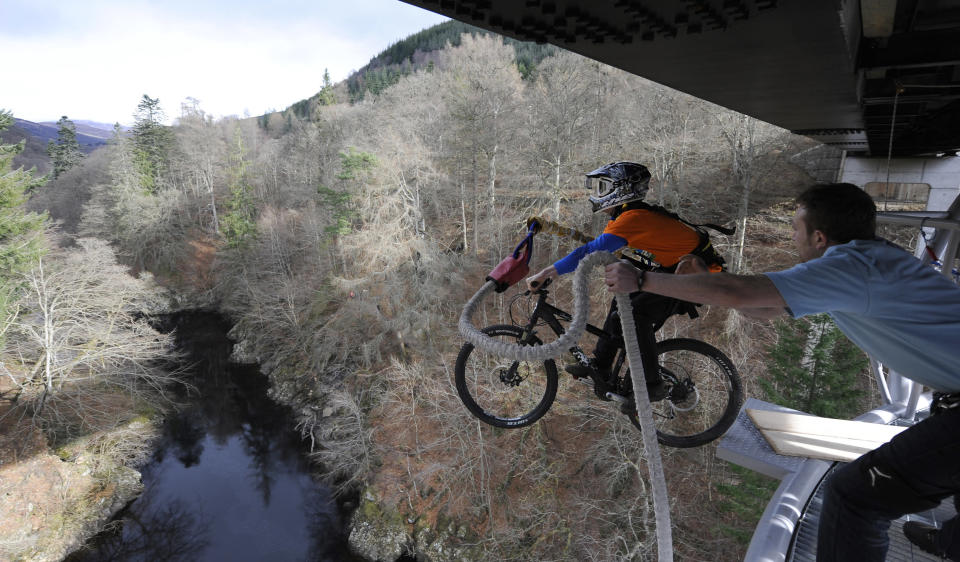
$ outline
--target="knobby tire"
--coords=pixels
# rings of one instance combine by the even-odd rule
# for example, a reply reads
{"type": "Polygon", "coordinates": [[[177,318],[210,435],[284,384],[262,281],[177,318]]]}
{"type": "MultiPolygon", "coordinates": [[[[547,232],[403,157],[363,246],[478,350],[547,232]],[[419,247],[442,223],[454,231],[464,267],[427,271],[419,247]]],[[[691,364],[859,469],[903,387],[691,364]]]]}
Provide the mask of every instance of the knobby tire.
{"type": "MultiPolygon", "coordinates": [[[[548,411],[556,396],[558,385],[558,376],[555,362],[551,360],[533,362],[515,361],[476,350],[472,343],[464,343],[456,360],[455,373],[456,389],[462,401],[471,413],[485,423],[502,428],[514,428],[527,426],[537,421],[548,411]]],[[[491,325],[481,331],[492,337],[502,337],[519,344],[523,335],[522,328],[510,325],[491,325]]],[[[530,337],[522,345],[537,345],[541,343],[536,337],[530,337]]]]}
{"type": "MultiPolygon", "coordinates": [[[[651,404],[658,435],[658,441],[664,445],[677,448],[687,448],[700,446],[715,440],[728,430],[736,418],[743,400],[743,388],[738,372],[730,359],[718,349],[703,341],[687,338],[677,338],[657,342],[658,360],[664,377],[668,382],[683,384],[689,381],[696,391],[687,393],[684,399],[670,400],[685,393],[671,393],[671,398],[651,404]]],[[[637,413],[628,416],[633,424],[640,429],[637,413]]]]}

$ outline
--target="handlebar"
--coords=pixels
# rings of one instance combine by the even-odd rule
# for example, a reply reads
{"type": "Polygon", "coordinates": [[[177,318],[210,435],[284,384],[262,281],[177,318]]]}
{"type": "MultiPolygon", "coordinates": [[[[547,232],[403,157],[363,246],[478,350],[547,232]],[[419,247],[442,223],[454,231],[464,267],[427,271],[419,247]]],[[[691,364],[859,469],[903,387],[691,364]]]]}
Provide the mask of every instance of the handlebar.
{"type": "MultiPolygon", "coordinates": [[[[548,278],[541,283],[539,282],[534,282],[530,284],[535,292],[540,292],[544,290],[552,283],[553,279],[552,278],[548,278]]],[[[528,290],[524,292],[524,295],[529,295],[532,291],[528,289],[528,290]]]]}

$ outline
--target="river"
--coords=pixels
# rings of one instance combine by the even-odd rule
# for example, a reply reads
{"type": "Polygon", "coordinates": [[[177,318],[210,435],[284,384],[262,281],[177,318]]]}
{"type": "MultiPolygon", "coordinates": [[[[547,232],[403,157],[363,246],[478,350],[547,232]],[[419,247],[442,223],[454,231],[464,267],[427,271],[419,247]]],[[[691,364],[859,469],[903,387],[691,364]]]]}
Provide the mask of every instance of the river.
{"type": "Polygon", "coordinates": [[[89,543],[87,548],[68,557],[69,562],[136,560],[151,561],[178,560],[203,561],[358,561],[346,551],[343,516],[329,489],[312,478],[304,444],[293,429],[292,412],[267,398],[268,382],[255,366],[230,364],[231,343],[225,336],[228,325],[215,315],[193,313],[178,316],[170,321],[177,334],[177,345],[191,366],[189,381],[197,390],[191,393],[180,392],[177,398],[184,406],[166,416],[160,440],[149,463],[141,469],[146,491],[120,514],[109,528],[89,543]]]}

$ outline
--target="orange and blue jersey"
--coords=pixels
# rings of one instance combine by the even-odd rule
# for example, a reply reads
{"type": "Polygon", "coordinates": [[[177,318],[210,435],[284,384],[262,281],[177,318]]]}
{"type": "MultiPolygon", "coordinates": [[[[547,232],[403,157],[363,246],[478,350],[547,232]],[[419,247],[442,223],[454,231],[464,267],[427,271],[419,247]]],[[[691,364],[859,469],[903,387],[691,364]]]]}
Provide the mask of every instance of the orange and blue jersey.
{"type": "Polygon", "coordinates": [[[695,229],[669,216],[647,209],[626,209],[608,223],[603,233],[596,239],[574,250],[553,264],[558,274],[562,275],[574,271],[579,263],[586,255],[598,251],[615,252],[627,248],[641,251],[647,257],[666,268],[674,267],[681,257],[694,251],[700,243],[700,235],[695,229]]]}

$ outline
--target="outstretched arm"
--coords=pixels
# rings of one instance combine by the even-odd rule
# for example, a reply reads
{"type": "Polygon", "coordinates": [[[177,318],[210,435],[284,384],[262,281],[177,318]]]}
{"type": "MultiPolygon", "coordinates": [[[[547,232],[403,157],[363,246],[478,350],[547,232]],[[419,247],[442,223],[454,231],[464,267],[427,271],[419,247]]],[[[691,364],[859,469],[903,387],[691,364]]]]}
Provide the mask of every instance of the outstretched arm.
{"type": "Polygon", "coordinates": [[[598,251],[604,251],[613,252],[626,245],[626,240],[616,235],[606,233],[595,239],[575,249],[566,256],[532,276],[528,277],[526,281],[529,289],[533,290],[534,284],[538,285],[548,279],[569,273],[575,270],[580,262],[586,255],[598,251]]]}
{"type": "MultiPolygon", "coordinates": [[[[735,275],[723,273],[699,273],[687,275],[678,275],[650,272],[645,272],[642,291],[698,303],[725,306],[739,309],[749,316],[770,318],[774,315],[774,310],[778,314],[786,307],[786,303],[771,280],[763,275],[735,275]]],[[[616,293],[629,293],[637,290],[639,270],[623,262],[607,265],[605,271],[605,280],[609,290],[616,293]]]]}
{"type": "Polygon", "coordinates": [[[557,272],[553,265],[550,265],[536,274],[531,276],[526,279],[527,286],[529,290],[533,290],[547,280],[558,276],[557,272]]]}

